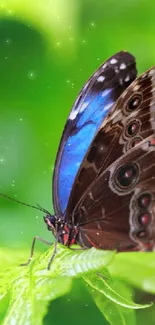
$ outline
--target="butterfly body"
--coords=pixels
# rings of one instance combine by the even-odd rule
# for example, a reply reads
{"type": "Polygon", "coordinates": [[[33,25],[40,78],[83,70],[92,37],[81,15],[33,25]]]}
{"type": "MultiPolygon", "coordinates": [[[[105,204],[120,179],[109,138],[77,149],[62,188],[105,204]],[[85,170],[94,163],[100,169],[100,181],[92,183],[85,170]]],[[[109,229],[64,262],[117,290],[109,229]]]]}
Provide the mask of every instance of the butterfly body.
{"type": "Polygon", "coordinates": [[[136,79],[137,72],[134,57],[126,52],[119,52],[101,66],[85,85],[72,109],[66,124],[57,155],[53,184],[53,188],[55,216],[47,215],[44,219],[48,227],[62,244],[69,246],[76,243],[85,248],[95,247],[102,249],[115,249],[119,251],[153,250],[155,241],[155,206],[154,202],[155,190],[155,82],[155,67],[149,70],[136,79]]]}

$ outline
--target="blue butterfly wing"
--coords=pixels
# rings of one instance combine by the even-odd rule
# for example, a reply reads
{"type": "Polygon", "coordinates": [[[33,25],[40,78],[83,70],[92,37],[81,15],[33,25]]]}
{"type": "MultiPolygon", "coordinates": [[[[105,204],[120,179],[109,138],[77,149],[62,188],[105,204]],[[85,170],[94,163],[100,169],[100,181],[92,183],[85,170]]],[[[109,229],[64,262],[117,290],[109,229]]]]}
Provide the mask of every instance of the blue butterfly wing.
{"type": "Polygon", "coordinates": [[[87,82],[81,91],[69,115],[61,140],[56,160],[53,181],[53,197],[54,207],[56,215],[64,215],[68,202],[73,184],[79,168],[88,149],[98,129],[111,108],[120,95],[136,77],[137,73],[135,59],[130,53],[122,51],[116,54],[105,62],[91,77],[87,82]]]}

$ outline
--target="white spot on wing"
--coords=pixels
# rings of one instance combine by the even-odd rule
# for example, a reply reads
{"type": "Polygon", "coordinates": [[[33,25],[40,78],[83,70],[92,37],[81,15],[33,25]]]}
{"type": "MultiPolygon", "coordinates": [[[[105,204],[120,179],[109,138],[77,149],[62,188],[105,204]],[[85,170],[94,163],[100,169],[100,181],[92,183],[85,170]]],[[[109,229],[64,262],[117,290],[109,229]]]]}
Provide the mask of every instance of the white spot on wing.
{"type": "Polygon", "coordinates": [[[135,91],[139,90],[140,85],[139,87],[139,85],[134,85],[136,86],[132,89],[135,91]]]}
{"type": "Polygon", "coordinates": [[[121,63],[120,68],[122,70],[126,69],[126,64],[125,63],[121,63]]]}
{"type": "Polygon", "coordinates": [[[106,79],[105,78],[104,76],[100,76],[97,78],[97,82],[102,82],[106,79]]]}
{"type": "Polygon", "coordinates": [[[103,68],[105,69],[107,66],[108,64],[106,63],[108,62],[104,63],[103,68]]]}
{"type": "Polygon", "coordinates": [[[113,64],[117,63],[117,60],[114,58],[110,60],[110,63],[113,64]]]}
{"type": "Polygon", "coordinates": [[[88,106],[89,102],[84,102],[81,106],[79,111],[80,113],[84,111],[87,106],[88,106]]]}
{"type": "Polygon", "coordinates": [[[74,120],[76,117],[78,113],[78,110],[72,110],[69,116],[70,121],[71,120],[74,120]]]}
{"type": "Polygon", "coordinates": [[[128,82],[130,80],[130,76],[128,74],[126,78],[125,77],[125,82],[128,82]]]}
{"type": "Polygon", "coordinates": [[[119,73],[119,70],[117,66],[114,70],[116,73],[119,73]]]}
{"type": "Polygon", "coordinates": [[[155,69],[153,68],[149,71],[149,75],[152,76],[154,75],[155,71],[155,69]]]}
{"type": "Polygon", "coordinates": [[[89,104],[89,102],[84,102],[81,106],[79,110],[79,107],[75,109],[72,110],[69,116],[69,119],[72,120],[73,120],[77,117],[78,113],[82,113],[89,104]]]}
{"type": "Polygon", "coordinates": [[[108,103],[110,104],[107,104],[104,108],[105,111],[108,111],[111,107],[113,103],[108,103]]]}
{"type": "Polygon", "coordinates": [[[108,95],[111,91],[111,89],[107,89],[102,92],[102,97],[104,97],[108,95]]]}

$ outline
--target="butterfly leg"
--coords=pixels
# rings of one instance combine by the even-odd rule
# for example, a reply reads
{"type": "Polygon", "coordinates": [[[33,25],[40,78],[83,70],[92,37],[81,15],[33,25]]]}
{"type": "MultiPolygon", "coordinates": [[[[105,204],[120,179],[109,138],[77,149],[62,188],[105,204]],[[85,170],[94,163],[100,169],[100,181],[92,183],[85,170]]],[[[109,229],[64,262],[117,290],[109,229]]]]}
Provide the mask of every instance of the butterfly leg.
{"type": "Polygon", "coordinates": [[[31,247],[31,251],[30,256],[27,261],[28,262],[20,264],[20,266],[25,266],[29,264],[32,259],[34,253],[34,249],[36,241],[37,240],[47,245],[51,246],[52,244],[52,243],[41,238],[42,237],[35,236],[33,239],[31,247]]]}
{"type": "Polygon", "coordinates": [[[56,238],[56,240],[54,244],[54,250],[52,255],[50,259],[48,264],[47,269],[50,270],[51,264],[57,252],[57,250],[58,238],[56,238]]]}

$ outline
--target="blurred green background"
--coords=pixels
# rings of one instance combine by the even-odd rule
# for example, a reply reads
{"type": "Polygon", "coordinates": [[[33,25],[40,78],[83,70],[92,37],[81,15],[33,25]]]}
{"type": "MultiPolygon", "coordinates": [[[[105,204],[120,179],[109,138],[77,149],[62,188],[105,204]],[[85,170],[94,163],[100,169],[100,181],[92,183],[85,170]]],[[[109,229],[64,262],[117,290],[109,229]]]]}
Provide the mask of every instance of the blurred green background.
{"type": "MultiPolygon", "coordinates": [[[[122,1],[108,0],[32,0],[0,0],[0,192],[4,193],[30,204],[38,203],[49,211],[53,212],[51,193],[52,175],[55,158],[63,127],[70,109],[80,89],[88,78],[101,63],[116,52],[122,50],[128,50],[136,56],[140,74],[155,63],[154,41],[155,37],[155,1],[126,0],[122,1]]],[[[12,248],[30,248],[32,237],[37,235],[50,240],[52,235],[47,230],[42,218],[42,213],[4,199],[0,197],[0,245],[12,248]]],[[[53,303],[50,312],[51,321],[66,324],[76,324],[83,323],[91,325],[95,322],[103,323],[103,317],[94,305],[91,299],[81,286],[82,296],[77,285],[71,296],[60,299],[53,303]],[[76,312],[79,318],[75,317],[76,312]]],[[[45,249],[42,245],[37,244],[40,250],[45,249]]]]}

